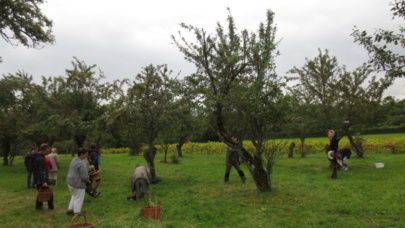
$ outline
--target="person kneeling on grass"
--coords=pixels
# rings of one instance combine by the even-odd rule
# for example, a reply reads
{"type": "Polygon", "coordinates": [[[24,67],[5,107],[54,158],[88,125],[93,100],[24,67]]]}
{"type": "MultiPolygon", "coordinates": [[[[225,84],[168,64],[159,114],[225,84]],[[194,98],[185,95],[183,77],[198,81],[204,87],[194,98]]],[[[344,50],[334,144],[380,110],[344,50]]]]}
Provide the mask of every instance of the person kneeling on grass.
{"type": "Polygon", "coordinates": [[[146,166],[139,164],[137,164],[134,170],[131,180],[131,188],[133,196],[126,199],[131,200],[135,200],[137,201],[144,197],[145,194],[148,195],[148,201],[151,201],[151,195],[149,185],[150,187],[151,175],[150,170],[146,166]]]}

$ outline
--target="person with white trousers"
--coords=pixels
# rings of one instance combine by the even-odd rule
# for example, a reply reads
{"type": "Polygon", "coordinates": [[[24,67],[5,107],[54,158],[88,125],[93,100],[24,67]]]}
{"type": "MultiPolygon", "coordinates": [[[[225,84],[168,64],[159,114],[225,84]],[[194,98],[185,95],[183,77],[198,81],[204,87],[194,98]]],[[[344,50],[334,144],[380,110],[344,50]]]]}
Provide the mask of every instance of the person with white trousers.
{"type": "Polygon", "coordinates": [[[69,171],[67,175],[66,182],[70,191],[72,195],[68,208],[66,212],[67,215],[75,215],[81,212],[84,200],[86,185],[89,181],[88,171],[86,166],[83,161],[88,155],[88,149],[80,148],[78,152],[78,156],[71,161],[69,171]]]}

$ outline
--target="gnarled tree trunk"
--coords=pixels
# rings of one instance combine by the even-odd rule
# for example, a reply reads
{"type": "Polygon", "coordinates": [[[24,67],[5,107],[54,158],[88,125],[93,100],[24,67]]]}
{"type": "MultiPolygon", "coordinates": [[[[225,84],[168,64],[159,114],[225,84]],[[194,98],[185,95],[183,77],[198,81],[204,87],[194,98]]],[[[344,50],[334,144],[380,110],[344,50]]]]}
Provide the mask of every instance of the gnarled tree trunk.
{"type": "Polygon", "coordinates": [[[261,156],[257,153],[253,156],[242,146],[241,142],[236,142],[231,139],[231,134],[225,129],[222,114],[222,110],[221,105],[217,105],[217,110],[213,112],[213,115],[211,120],[211,124],[217,131],[224,143],[231,147],[236,148],[239,154],[243,161],[247,166],[251,174],[256,186],[258,191],[263,192],[271,190],[271,186],[268,175],[266,171],[263,166],[263,160],[261,156]]]}
{"type": "Polygon", "coordinates": [[[5,139],[6,140],[3,140],[1,144],[2,144],[4,154],[3,161],[3,166],[7,166],[9,165],[9,161],[8,158],[11,153],[11,146],[9,141],[5,139]]]}
{"type": "Polygon", "coordinates": [[[150,145],[148,149],[144,151],[143,155],[148,164],[148,165],[150,169],[152,180],[155,180],[156,178],[156,174],[155,169],[154,160],[157,150],[157,148],[152,145],[150,145]]]}
{"type": "Polygon", "coordinates": [[[352,145],[356,153],[359,158],[364,158],[364,151],[362,146],[362,142],[361,141],[357,142],[353,139],[352,135],[350,135],[348,134],[347,136],[351,145],[352,145]]]}
{"type": "Polygon", "coordinates": [[[187,137],[181,137],[179,140],[178,144],[176,145],[177,153],[178,151],[178,156],[180,157],[184,156],[182,154],[182,146],[185,144],[187,137]]]}

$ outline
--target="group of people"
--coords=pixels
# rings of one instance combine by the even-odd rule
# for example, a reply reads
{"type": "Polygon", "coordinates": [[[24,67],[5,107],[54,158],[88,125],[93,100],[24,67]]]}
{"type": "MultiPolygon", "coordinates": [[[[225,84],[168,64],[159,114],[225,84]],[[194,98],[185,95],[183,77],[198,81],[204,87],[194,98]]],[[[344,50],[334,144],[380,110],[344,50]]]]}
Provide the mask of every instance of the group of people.
{"type": "MultiPolygon", "coordinates": [[[[350,148],[344,148],[339,150],[338,148],[339,140],[337,135],[334,130],[328,130],[328,137],[330,141],[329,147],[327,149],[327,157],[330,162],[330,167],[333,169],[332,178],[335,179],[337,178],[337,174],[336,169],[339,168],[342,170],[347,171],[348,169],[348,159],[350,159],[352,152],[350,148]]],[[[242,183],[246,183],[246,178],[244,172],[241,170],[238,151],[232,147],[228,147],[226,157],[226,169],[224,179],[225,184],[229,181],[230,171],[233,166],[236,169],[242,181],[242,183]]],[[[235,136],[231,136],[231,139],[237,143],[239,139],[235,136]]]]}
{"type": "MultiPolygon", "coordinates": [[[[100,194],[97,189],[101,182],[101,178],[91,179],[90,172],[99,172],[100,156],[99,152],[95,143],[92,143],[89,150],[84,148],[79,149],[76,157],[71,161],[66,180],[67,185],[72,196],[66,214],[71,215],[80,213],[82,208],[86,191],[92,197],[97,198],[100,194]]],[[[52,148],[47,144],[43,144],[39,147],[33,147],[30,153],[26,154],[25,163],[27,171],[27,188],[36,187],[38,191],[42,187],[48,187],[57,183],[57,174],[59,167],[59,159],[56,148],[52,148]],[[32,173],[35,181],[31,182],[32,173]]],[[[149,201],[151,201],[150,185],[152,181],[151,174],[149,168],[141,164],[137,164],[132,174],[131,183],[132,196],[126,198],[129,200],[139,200],[147,195],[149,201]]],[[[328,136],[330,143],[327,153],[327,157],[331,163],[333,170],[332,178],[337,178],[336,167],[346,171],[348,170],[348,160],[351,156],[351,148],[338,149],[339,140],[334,130],[328,130],[328,136]]],[[[231,167],[235,167],[243,183],[246,183],[246,177],[240,166],[238,150],[232,147],[228,147],[226,157],[226,169],[224,179],[225,183],[229,181],[231,167]]],[[[48,209],[54,210],[53,194],[48,201],[48,209]]],[[[36,199],[36,209],[41,210],[44,204],[36,199]]],[[[232,140],[237,143],[239,139],[235,136],[231,136],[232,140]]]]}
{"type": "MultiPolygon", "coordinates": [[[[46,188],[51,186],[50,178],[53,178],[52,184],[56,185],[57,174],[57,169],[59,162],[58,156],[51,156],[51,158],[45,157],[50,154],[51,150],[50,146],[47,144],[43,144],[39,147],[33,147],[29,153],[25,157],[25,164],[27,172],[27,188],[35,188],[35,185],[38,191],[41,188],[46,188]],[[57,167],[54,172],[53,166],[57,167]],[[31,176],[33,176],[33,180],[31,183],[31,176]]],[[[53,194],[48,201],[48,209],[54,211],[53,194]]],[[[43,206],[43,202],[39,201],[37,197],[36,202],[36,209],[41,210],[43,206]]]]}
{"type": "MultiPolygon", "coordinates": [[[[47,171],[48,172],[49,184],[51,186],[56,186],[57,184],[57,173],[59,169],[59,165],[60,161],[57,153],[57,149],[55,148],[51,148],[50,151],[49,155],[48,155],[44,157],[47,171]]],[[[35,188],[36,184],[34,176],[34,161],[36,158],[39,150],[38,146],[34,146],[31,150],[31,151],[26,154],[24,163],[25,163],[27,178],[27,188],[35,188]]]]}
{"type": "MultiPolygon", "coordinates": [[[[100,184],[101,180],[100,178],[92,179],[89,176],[92,171],[99,172],[100,156],[95,143],[92,143],[89,150],[83,148],[79,149],[78,154],[71,162],[66,180],[68,187],[72,196],[66,214],[75,214],[80,213],[84,200],[84,196],[86,192],[92,197],[97,198],[101,193],[96,191],[100,184]],[[95,183],[93,187],[93,182],[95,183]]],[[[42,188],[47,188],[57,185],[57,173],[59,169],[59,165],[60,161],[57,152],[57,148],[52,148],[47,144],[42,144],[40,147],[34,146],[29,153],[25,154],[25,161],[24,161],[27,173],[27,188],[37,188],[38,192],[42,188]]],[[[53,193],[48,201],[48,210],[54,210],[53,193]]],[[[37,196],[36,203],[36,210],[43,210],[43,202],[39,201],[37,196]]]]}

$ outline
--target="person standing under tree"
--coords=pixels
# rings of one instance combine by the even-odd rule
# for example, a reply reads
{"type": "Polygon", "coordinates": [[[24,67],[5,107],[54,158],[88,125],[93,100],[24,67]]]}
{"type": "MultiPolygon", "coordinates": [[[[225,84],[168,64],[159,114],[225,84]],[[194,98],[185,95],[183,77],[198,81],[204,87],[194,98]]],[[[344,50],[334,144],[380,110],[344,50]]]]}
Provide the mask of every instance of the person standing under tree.
{"type": "MultiPolygon", "coordinates": [[[[37,186],[37,190],[38,190],[42,187],[49,187],[49,182],[47,164],[46,166],[45,156],[49,154],[50,152],[50,146],[47,144],[42,144],[39,149],[38,156],[35,158],[34,163],[34,178],[37,186]]],[[[52,195],[48,201],[48,209],[50,210],[54,210],[53,195],[52,193],[52,195]]],[[[36,203],[36,209],[38,210],[42,210],[43,204],[43,202],[40,202],[37,196],[36,203]]]]}
{"type": "MultiPolygon", "coordinates": [[[[226,159],[226,170],[224,180],[225,184],[226,183],[229,181],[230,171],[233,165],[238,172],[239,176],[240,176],[243,183],[246,183],[246,178],[244,173],[241,169],[239,165],[239,155],[237,150],[233,148],[228,146],[227,150],[226,159]]],[[[232,140],[236,141],[237,143],[238,139],[238,138],[234,136],[232,136],[232,140]]]]}
{"type": "Polygon", "coordinates": [[[52,167],[50,171],[49,176],[51,186],[56,186],[57,184],[57,173],[59,169],[59,163],[60,161],[57,153],[57,149],[56,148],[52,148],[51,150],[51,154],[48,155],[48,157],[52,164],[52,167]]]}

